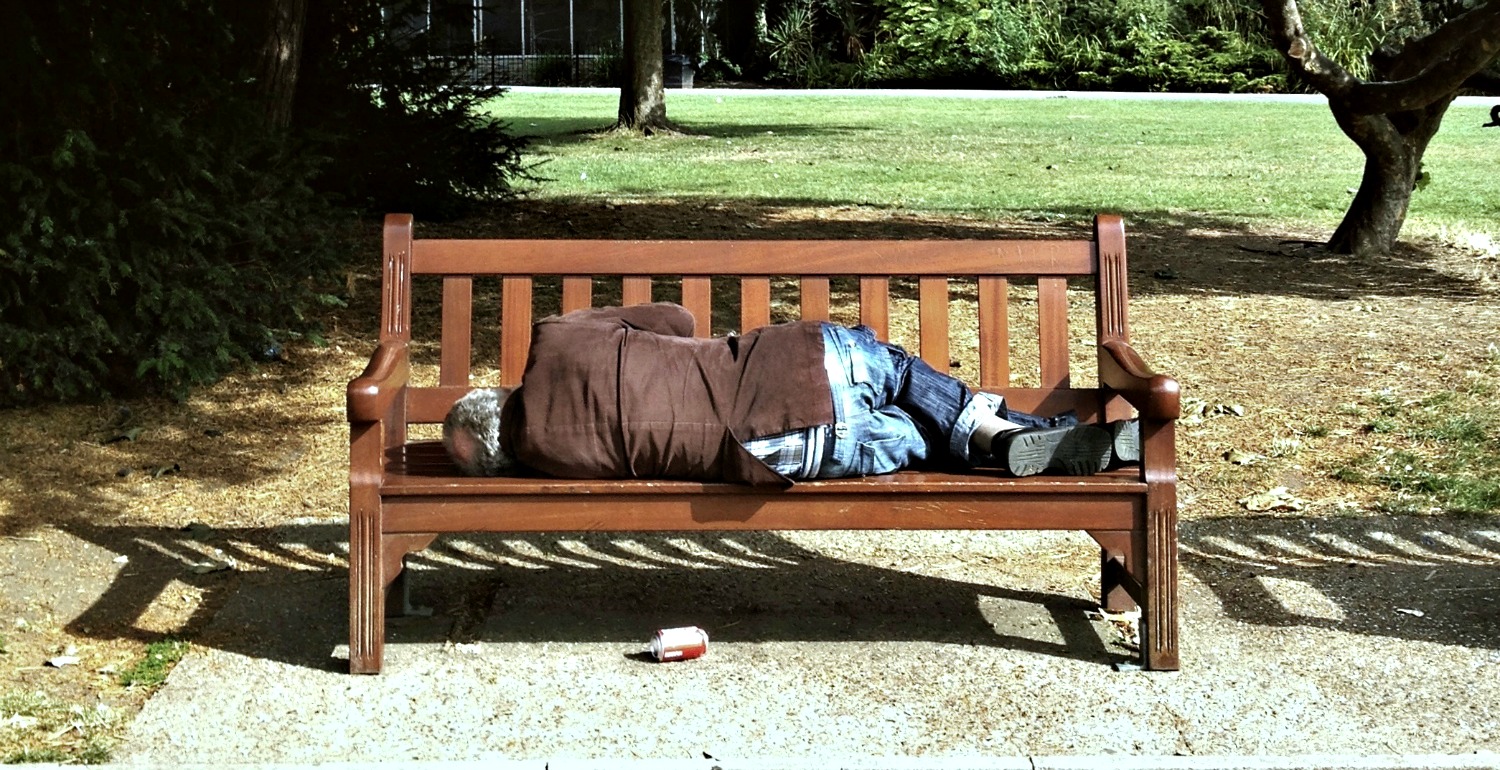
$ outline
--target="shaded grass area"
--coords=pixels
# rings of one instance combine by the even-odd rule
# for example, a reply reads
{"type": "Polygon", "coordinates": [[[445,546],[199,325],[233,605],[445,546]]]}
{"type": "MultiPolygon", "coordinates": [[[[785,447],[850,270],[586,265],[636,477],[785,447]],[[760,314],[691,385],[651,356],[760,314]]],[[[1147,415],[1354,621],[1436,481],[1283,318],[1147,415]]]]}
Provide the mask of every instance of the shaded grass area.
{"type": "MultiPolygon", "coordinates": [[[[727,196],[751,200],[792,199],[817,204],[854,204],[984,216],[1044,215],[1080,209],[1170,214],[1178,212],[1332,228],[1344,213],[1362,173],[1363,158],[1322,104],[1235,101],[1027,100],[913,97],[718,95],[710,91],[670,93],[669,113],[689,134],[641,139],[614,133],[591,133],[613,114],[614,96],[592,93],[514,93],[494,102],[493,111],[537,139],[536,149],[546,158],[537,195],[631,197],[727,196]]],[[[1453,107],[1424,164],[1430,183],[1415,193],[1408,234],[1500,234],[1500,201],[1488,165],[1472,162],[1500,151],[1499,137],[1481,130],[1486,115],[1480,107],[1453,107]]]]}

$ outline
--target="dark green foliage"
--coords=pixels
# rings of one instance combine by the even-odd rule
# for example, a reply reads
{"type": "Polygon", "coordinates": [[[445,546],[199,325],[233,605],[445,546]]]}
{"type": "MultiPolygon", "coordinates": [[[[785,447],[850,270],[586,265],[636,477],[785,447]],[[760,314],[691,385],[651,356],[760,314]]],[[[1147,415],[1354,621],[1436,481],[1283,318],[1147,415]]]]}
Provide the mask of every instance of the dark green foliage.
{"type": "Polygon", "coordinates": [[[1108,90],[1165,90],[1228,92],[1278,90],[1285,87],[1281,57],[1265,43],[1263,32],[1238,26],[1246,9],[1230,1],[1186,3],[1169,0],[1087,0],[1079,2],[992,0],[877,0],[883,12],[876,44],[866,62],[869,80],[879,82],[1005,88],[1108,90]],[[1212,19],[1223,26],[1203,24],[1212,19]]]}
{"type": "Polygon", "coordinates": [[[267,132],[227,54],[235,42],[226,24],[205,4],[183,0],[152,0],[148,2],[35,4],[7,18],[5,49],[15,92],[0,140],[0,188],[8,201],[0,228],[0,403],[96,397],[146,387],[176,390],[221,376],[229,367],[262,351],[274,335],[309,330],[308,312],[327,299],[316,281],[335,264],[325,233],[330,211],[308,186],[316,165],[267,132]]]}
{"type": "Polygon", "coordinates": [[[308,20],[304,56],[318,63],[315,67],[304,66],[304,80],[299,86],[296,115],[304,131],[323,142],[322,151],[334,160],[318,186],[357,207],[373,212],[404,211],[428,220],[453,218],[468,212],[474,205],[512,195],[512,181],[526,176],[521,154],[527,142],[510,134],[506,124],[481,112],[482,105],[502,93],[500,88],[463,80],[472,50],[456,50],[452,41],[402,31],[414,26],[407,21],[427,5],[421,0],[382,3],[369,0],[326,0],[315,3],[308,20]]]}
{"type": "Polygon", "coordinates": [[[509,196],[524,143],[473,108],[494,91],[453,89],[453,68],[429,65],[407,54],[427,41],[385,34],[378,0],[312,0],[292,131],[271,128],[253,77],[265,6],[197,0],[66,0],[20,6],[0,28],[0,64],[10,91],[0,126],[0,330],[0,405],[92,398],[150,389],[180,394],[263,354],[275,341],[317,333],[318,308],[338,301],[331,278],[349,256],[337,235],[354,210],[411,210],[428,217],[454,215],[477,202],[509,196]]]}

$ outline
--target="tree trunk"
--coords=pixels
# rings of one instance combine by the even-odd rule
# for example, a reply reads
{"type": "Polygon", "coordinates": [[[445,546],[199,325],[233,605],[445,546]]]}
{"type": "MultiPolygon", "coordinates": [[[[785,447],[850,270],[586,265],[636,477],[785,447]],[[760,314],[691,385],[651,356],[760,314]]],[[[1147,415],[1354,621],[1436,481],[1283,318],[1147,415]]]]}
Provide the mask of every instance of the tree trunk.
{"type": "Polygon", "coordinates": [[[624,0],[624,51],[625,65],[619,105],[617,127],[633,129],[650,134],[652,130],[666,125],[663,55],[661,43],[662,16],[660,0],[624,0]]]}
{"type": "Polygon", "coordinates": [[[1335,104],[1330,105],[1340,126],[1365,154],[1365,166],[1360,186],[1343,220],[1327,243],[1331,252],[1361,256],[1376,256],[1390,253],[1404,224],[1412,194],[1420,174],[1425,150],[1440,126],[1442,117],[1453,98],[1451,94],[1424,109],[1385,115],[1355,115],[1335,104]]]}
{"type": "Polygon", "coordinates": [[[663,50],[661,41],[663,20],[660,0],[624,0],[624,55],[625,63],[616,128],[630,129],[649,135],[655,132],[674,129],[666,115],[663,50]]]}
{"type": "Polygon", "coordinates": [[[307,14],[307,0],[268,0],[267,24],[258,67],[258,84],[266,111],[267,125],[276,130],[284,130],[290,126],[301,55],[303,35],[307,14]]]}
{"type": "Polygon", "coordinates": [[[1327,243],[1331,251],[1362,256],[1389,254],[1404,223],[1425,150],[1439,128],[1442,117],[1460,89],[1494,63],[1500,53],[1500,0],[1489,0],[1448,19],[1427,34],[1389,43],[1369,55],[1373,71],[1369,80],[1362,80],[1319,51],[1307,35],[1296,0],[1262,0],[1261,4],[1273,42],[1297,75],[1329,98],[1329,106],[1342,130],[1358,145],[1367,159],[1361,185],[1340,226],[1327,243]]]}

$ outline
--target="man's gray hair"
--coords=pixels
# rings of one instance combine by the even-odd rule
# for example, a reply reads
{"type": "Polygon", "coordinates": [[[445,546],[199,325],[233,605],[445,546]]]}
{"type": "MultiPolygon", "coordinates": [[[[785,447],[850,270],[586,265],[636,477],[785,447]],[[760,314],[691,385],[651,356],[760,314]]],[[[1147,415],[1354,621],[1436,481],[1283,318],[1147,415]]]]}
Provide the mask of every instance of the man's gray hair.
{"type": "Polygon", "coordinates": [[[443,442],[449,456],[464,474],[472,476],[499,476],[516,466],[516,461],[501,447],[501,408],[514,389],[501,387],[473,390],[454,403],[443,424],[443,442]],[[463,451],[464,447],[471,448],[472,452],[463,451]]]}

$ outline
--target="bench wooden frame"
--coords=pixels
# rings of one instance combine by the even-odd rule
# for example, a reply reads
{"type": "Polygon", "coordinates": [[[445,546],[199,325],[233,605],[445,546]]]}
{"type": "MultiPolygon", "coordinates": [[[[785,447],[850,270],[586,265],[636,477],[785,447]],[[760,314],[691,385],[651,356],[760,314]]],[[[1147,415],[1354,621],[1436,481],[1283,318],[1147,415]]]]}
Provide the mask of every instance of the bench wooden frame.
{"type": "Polygon", "coordinates": [[[446,532],[684,531],[838,529],[1084,529],[1101,545],[1101,603],[1113,611],[1140,605],[1141,660],[1148,669],[1169,670],[1179,666],[1178,639],[1175,421],[1180,411],[1177,382],[1149,370],[1128,340],[1125,232],[1120,217],[1100,215],[1088,240],[721,241],[414,240],[412,217],[396,214],[385,219],[382,317],[378,345],[364,373],[347,386],[350,427],[350,671],[377,674],[382,664],[387,595],[404,589],[403,559],[446,532]],[[535,277],[560,276],[564,312],[592,305],[592,276],[621,276],[624,305],[651,301],[653,276],[681,276],[681,300],[708,334],[712,275],[739,278],[741,330],[771,322],[772,276],[797,276],[802,319],[828,319],[831,277],[858,277],[859,319],[885,339],[890,318],[891,277],[913,277],[918,291],[921,356],[941,372],[949,370],[949,278],[978,278],[980,389],[1003,393],[1016,408],[1047,414],[1074,408],[1083,420],[1142,418],[1143,464],[1084,478],[1047,475],[1017,479],[989,471],[959,474],[907,471],[886,476],[801,483],[786,491],[676,480],[583,480],[458,477],[436,441],[408,441],[408,424],[437,423],[471,384],[474,276],[498,276],[501,286],[499,371],[503,385],[518,382],[528,355],[535,277]],[[441,365],[436,387],[411,385],[412,276],[442,275],[441,365]],[[1007,310],[1014,277],[1036,277],[1040,388],[1011,388],[1011,333],[1007,310]],[[1073,387],[1069,370],[1068,280],[1093,276],[1099,387],[1073,387]]]}

